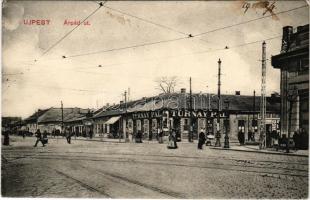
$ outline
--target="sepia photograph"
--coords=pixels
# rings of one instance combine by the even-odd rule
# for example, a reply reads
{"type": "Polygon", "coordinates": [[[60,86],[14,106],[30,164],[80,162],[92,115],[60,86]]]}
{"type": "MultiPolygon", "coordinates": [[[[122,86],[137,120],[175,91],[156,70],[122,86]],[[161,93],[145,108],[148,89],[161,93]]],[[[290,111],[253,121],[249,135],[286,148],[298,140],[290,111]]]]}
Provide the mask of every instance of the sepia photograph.
{"type": "Polygon", "coordinates": [[[185,199],[309,199],[309,0],[245,0],[157,1],[105,0],[101,1],[81,0],[2,0],[1,57],[1,198],[44,198],[185,199]]]}

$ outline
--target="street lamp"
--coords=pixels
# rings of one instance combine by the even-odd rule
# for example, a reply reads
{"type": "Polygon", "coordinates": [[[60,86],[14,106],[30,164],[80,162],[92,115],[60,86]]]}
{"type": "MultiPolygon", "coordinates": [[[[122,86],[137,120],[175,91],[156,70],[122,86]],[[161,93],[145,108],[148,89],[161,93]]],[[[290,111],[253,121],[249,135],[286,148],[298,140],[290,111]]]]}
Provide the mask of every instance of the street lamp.
{"type": "Polygon", "coordinates": [[[220,140],[221,136],[220,129],[220,119],[221,105],[220,107],[221,99],[221,93],[220,89],[221,83],[220,79],[221,73],[221,61],[219,58],[218,63],[218,101],[217,118],[217,127],[216,138],[215,147],[221,147],[221,143],[220,140]]]}
{"type": "MultiPolygon", "coordinates": [[[[224,148],[230,148],[229,146],[229,142],[228,129],[229,121],[229,117],[227,117],[227,119],[226,117],[224,122],[225,126],[226,131],[225,129],[224,145],[224,148]]],[[[224,102],[226,106],[226,111],[228,114],[229,110],[229,103],[230,103],[228,99],[227,98],[224,102]]],[[[227,115],[229,116],[229,114],[227,115]]]]}

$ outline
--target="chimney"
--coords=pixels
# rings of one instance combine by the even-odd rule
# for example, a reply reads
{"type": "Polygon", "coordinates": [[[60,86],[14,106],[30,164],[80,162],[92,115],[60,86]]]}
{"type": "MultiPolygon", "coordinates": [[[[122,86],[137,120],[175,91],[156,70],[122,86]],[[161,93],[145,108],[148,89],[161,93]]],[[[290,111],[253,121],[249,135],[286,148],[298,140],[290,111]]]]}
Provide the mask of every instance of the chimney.
{"type": "Polygon", "coordinates": [[[281,53],[287,52],[289,50],[291,37],[293,34],[293,27],[291,26],[286,26],[284,27],[283,28],[282,44],[281,51],[281,53]]]}
{"type": "Polygon", "coordinates": [[[305,25],[303,26],[298,26],[297,29],[297,33],[304,32],[309,30],[309,25],[305,25]]]}
{"type": "Polygon", "coordinates": [[[106,103],[106,107],[109,107],[109,103],[106,103]]]}
{"type": "Polygon", "coordinates": [[[184,94],[186,93],[186,88],[181,88],[181,93],[184,94]]]}
{"type": "Polygon", "coordinates": [[[240,91],[235,91],[235,95],[239,95],[240,97],[240,91]]]}

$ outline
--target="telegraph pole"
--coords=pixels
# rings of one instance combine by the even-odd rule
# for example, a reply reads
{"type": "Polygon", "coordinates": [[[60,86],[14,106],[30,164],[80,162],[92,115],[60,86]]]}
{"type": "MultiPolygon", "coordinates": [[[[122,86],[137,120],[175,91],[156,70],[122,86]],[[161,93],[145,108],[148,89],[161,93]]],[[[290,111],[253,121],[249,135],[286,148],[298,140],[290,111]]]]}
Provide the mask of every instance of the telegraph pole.
{"type": "Polygon", "coordinates": [[[265,40],[262,44],[262,75],[261,92],[260,111],[261,118],[260,129],[260,144],[259,148],[261,149],[266,148],[266,45],[265,40]]]}
{"type": "Polygon", "coordinates": [[[221,147],[220,137],[221,139],[220,130],[220,113],[221,105],[220,107],[221,97],[221,93],[220,89],[221,85],[221,78],[220,80],[221,74],[221,61],[219,58],[218,63],[218,102],[217,119],[217,127],[216,140],[215,147],[221,147]]]}
{"type": "MultiPolygon", "coordinates": [[[[127,126],[127,92],[126,89],[124,93],[125,101],[125,138],[126,136],[125,142],[129,142],[128,134],[130,134],[126,131],[128,131],[127,126]]],[[[129,88],[128,89],[129,91],[129,88]]]]}
{"type": "Polygon", "coordinates": [[[255,119],[255,105],[256,101],[255,103],[256,99],[256,94],[255,96],[256,92],[254,89],[253,94],[253,112],[252,121],[252,125],[253,137],[255,140],[255,129],[256,123],[254,123],[255,119]]]}
{"type": "Polygon", "coordinates": [[[189,142],[193,142],[192,137],[193,131],[192,120],[193,122],[192,117],[192,93],[191,80],[191,76],[190,78],[190,109],[189,107],[190,115],[190,126],[189,135],[189,139],[188,137],[189,142]]]}
{"type": "Polygon", "coordinates": [[[36,130],[37,128],[36,132],[37,131],[39,127],[38,126],[39,110],[41,109],[38,109],[36,116],[36,130]]]}
{"type": "Polygon", "coordinates": [[[61,116],[62,122],[61,120],[61,125],[62,129],[61,127],[62,133],[64,133],[64,129],[63,131],[64,127],[64,122],[63,117],[64,119],[63,114],[63,103],[61,100],[61,116]]]}

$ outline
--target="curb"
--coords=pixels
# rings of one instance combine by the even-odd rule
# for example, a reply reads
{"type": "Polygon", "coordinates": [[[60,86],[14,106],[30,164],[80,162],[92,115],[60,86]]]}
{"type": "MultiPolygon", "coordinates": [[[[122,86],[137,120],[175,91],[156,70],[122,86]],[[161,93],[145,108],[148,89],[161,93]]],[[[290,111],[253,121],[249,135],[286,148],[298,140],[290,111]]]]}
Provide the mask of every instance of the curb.
{"type": "Polygon", "coordinates": [[[268,154],[281,155],[291,156],[304,157],[309,157],[308,155],[292,154],[287,153],[283,153],[279,152],[280,153],[272,152],[259,151],[247,150],[234,149],[228,148],[229,149],[224,148],[210,147],[210,149],[222,150],[231,151],[239,151],[243,152],[258,153],[268,154]]]}

